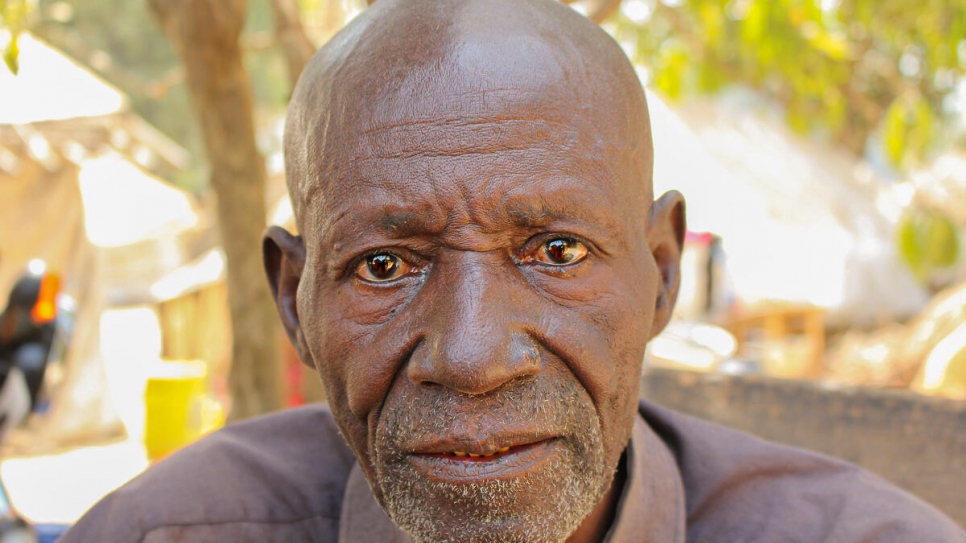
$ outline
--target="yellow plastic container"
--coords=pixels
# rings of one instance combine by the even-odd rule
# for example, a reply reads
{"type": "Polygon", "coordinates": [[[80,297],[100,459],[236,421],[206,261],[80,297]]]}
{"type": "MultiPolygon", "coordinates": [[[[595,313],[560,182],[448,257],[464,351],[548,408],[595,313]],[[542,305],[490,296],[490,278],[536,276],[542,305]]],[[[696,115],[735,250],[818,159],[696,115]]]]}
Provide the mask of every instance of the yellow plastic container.
{"type": "Polygon", "coordinates": [[[145,417],[144,440],[149,459],[157,460],[194,441],[200,437],[205,429],[204,414],[206,366],[201,361],[165,361],[153,366],[149,371],[145,393],[145,417]]]}

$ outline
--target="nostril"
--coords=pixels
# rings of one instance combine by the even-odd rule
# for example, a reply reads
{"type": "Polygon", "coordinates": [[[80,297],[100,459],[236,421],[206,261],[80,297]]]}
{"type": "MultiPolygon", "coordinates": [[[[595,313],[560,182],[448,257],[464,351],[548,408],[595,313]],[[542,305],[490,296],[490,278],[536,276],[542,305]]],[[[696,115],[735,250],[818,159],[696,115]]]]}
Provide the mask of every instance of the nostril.
{"type": "Polygon", "coordinates": [[[511,340],[508,351],[508,360],[512,366],[516,366],[525,374],[539,370],[541,357],[539,348],[535,341],[528,336],[521,334],[515,334],[511,340]]]}

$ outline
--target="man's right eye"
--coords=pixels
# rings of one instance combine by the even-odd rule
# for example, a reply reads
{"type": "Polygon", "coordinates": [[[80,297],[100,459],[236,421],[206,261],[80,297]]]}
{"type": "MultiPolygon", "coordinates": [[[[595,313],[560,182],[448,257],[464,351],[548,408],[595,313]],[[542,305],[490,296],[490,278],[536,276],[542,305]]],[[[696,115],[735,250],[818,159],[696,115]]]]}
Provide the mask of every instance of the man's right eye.
{"type": "Polygon", "coordinates": [[[356,275],[365,281],[374,282],[386,282],[394,280],[412,272],[415,268],[397,256],[389,253],[378,253],[367,257],[357,266],[356,275]]]}

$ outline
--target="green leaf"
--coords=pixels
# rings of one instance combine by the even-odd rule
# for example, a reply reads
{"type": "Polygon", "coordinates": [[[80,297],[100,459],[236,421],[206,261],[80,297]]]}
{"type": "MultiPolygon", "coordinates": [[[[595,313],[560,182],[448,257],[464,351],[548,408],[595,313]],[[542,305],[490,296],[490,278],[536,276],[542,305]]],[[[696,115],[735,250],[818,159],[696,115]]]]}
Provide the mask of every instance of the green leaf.
{"type": "Polygon", "coordinates": [[[847,40],[844,35],[828,33],[823,33],[818,34],[814,39],[810,40],[813,47],[818,50],[826,54],[829,58],[839,61],[845,60],[848,56],[849,52],[849,48],[847,40]]]}
{"type": "Polygon", "coordinates": [[[709,44],[718,44],[722,39],[724,27],[724,14],[720,5],[710,4],[703,4],[699,9],[700,14],[704,27],[704,34],[709,44]]]}
{"type": "Polygon", "coordinates": [[[712,64],[704,63],[698,67],[699,86],[700,90],[705,93],[713,93],[724,87],[727,82],[726,77],[717,69],[712,64]]]}
{"type": "Polygon", "coordinates": [[[938,142],[958,141],[955,119],[947,98],[966,81],[966,0],[923,0],[915,4],[900,0],[837,0],[830,5],[823,0],[652,0],[661,4],[644,24],[623,19],[624,26],[636,29],[637,61],[645,63],[653,77],[651,83],[673,98],[693,92],[712,93],[730,85],[747,86],[779,103],[793,127],[844,145],[855,154],[863,154],[870,132],[881,138],[889,161],[904,171],[914,165],[938,142]],[[904,77],[898,68],[904,54],[914,54],[922,61],[915,77],[904,77]],[[671,41],[685,48],[686,67],[677,66],[665,45],[671,41]]]}
{"type": "Polygon", "coordinates": [[[944,212],[933,209],[914,209],[905,213],[897,226],[896,241],[900,257],[918,279],[924,282],[933,271],[955,265],[960,255],[960,244],[959,235],[954,221],[944,212]]]}
{"type": "Polygon", "coordinates": [[[683,95],[685,88],[685,79],[689,64],[689,57],[686,48],[677,41],[668,41],[662,48],[658,56],[654,81],[657,88],[668,98],[672,100],[678,99],[683,95]]]}
{"type": "Polygon", "coordinates": [[[959,253],[959,244],[958,233],[955,223],[946,214],[936,214],[928,224],[927,239],[927,253],[929,257],[929,261],[937,267],[942,268],[950,267],[958,261],[959,253]]]}
{"type": "Polygon", "coordinates": [[[893,165],[897,166],[901,163],[905,146],[905,137],[906,135],[905,120],[907,113],[903,100],[897,99],[888,108],[885,115],[883,129],[883,135],[886,153],[893,165]]]}
{"type": "Polygon", "coordinates": [[[3,53],[3,58],[4,62],[13,75],[17,75],[19,71],[19,47],[18,40],[19,36],[16,34],[12,34],[8,43],[3,53]]]}
{"type": "Polygon", "coordinates": [[[910,142],[909,157],[911,161],[920,158],[932,143],[934,138],[934,131],[936,123],[935,117],[930,106],[925,100],[921,98],[917,100],[912,113],[912,123],[910,127],[910,142]]]}
{"type": "Polygon", "coordinates": [[[838,90],[833,88],[825,94],[825,122],[836,132],[843,129],[847,118],[847,103],[838,90]]]}
{"type": "Polygon", "coordinates": [[[897,244],[900,256],[902,260],[908,267],[915,277],[921,281],[925,279],[923,251],[918,238],[918,230],[914,215],[908,214],[902,218],[897,226],[897,244]]]}
{"type": "Polygon", "coordinates": [[[912,98],[902,97],[895,100],[889,107],[885,115],[883,126],[883,133],[887,155],[894,165],[903,169],[907,169],[916,163],[925,153],[935,140],[936,117],[927,101],[920,96],[912,98]]]}
{"type": "Polygon", "coordinates": [[[745,42],[752,44],[760,41],[766,30],[767,26],[767,2],[771,0],[758,0],[752,2],[748,10],[747,15],[742,26],[742,36],[745,42]]]}

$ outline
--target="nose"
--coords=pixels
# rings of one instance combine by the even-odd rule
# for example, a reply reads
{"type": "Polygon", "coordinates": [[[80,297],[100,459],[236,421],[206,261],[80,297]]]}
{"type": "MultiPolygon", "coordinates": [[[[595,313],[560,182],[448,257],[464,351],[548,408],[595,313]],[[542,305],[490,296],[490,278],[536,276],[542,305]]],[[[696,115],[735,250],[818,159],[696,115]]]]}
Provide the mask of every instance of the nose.
{"type": "Polygon", "coordinates": [[[540,349],[527,330],[536,323],[527,323],[527,286],[509,267],[514,264],[502,261],[498,254],[465,252],[452,261],[438,262],[424,288],[429,307],[425,314],[424,342],[414,352],[408,367],[408,377],[417,384],[435,384],[469,395],[481,395],[499,388],[508,382],[537,374],[541,367],[540,349]]]}

